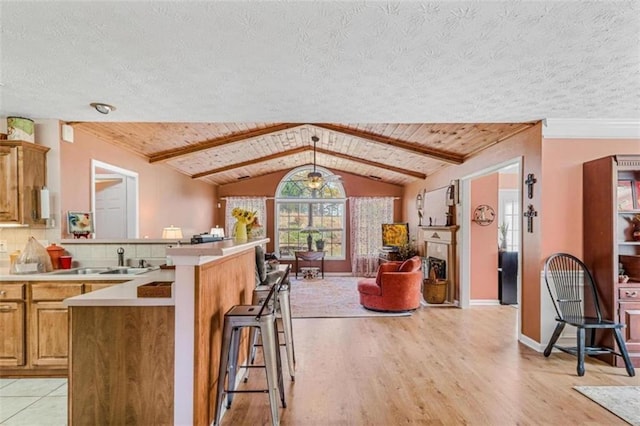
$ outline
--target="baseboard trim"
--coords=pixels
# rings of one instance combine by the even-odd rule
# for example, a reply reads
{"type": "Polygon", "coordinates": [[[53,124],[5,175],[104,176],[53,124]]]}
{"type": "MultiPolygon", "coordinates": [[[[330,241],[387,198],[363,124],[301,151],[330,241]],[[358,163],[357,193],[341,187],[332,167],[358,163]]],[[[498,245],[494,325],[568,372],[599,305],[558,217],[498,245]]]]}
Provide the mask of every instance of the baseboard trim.
{"type": "Polygon", "coordinates": [[[542,345],[542,344],[524,335],[519,335],[519,339],[518,337],[519,342],[532,349],[537,352],[543,352],[546,345],[542,345]]]}
{"type": "Polygon", "coordinates": [[[500,306],[500,301],[497,299],[472,299],[474,300],[470,300],[470,306],[500,306]]]}

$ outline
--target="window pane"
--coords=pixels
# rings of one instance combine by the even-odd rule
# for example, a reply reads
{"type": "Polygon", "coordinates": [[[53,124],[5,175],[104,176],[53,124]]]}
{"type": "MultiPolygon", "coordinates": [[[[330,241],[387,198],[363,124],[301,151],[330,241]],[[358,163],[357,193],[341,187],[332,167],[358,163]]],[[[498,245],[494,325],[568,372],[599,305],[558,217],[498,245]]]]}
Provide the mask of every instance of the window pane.
{"type": "MultiPolygon", "coordinates": [[[[304,183],[311,169],[307,167],[299,169],[288,175],[280,183],[276,197],[276,207],[277,247],[281,257],[293,257],[293,252],[297,250],[307,250],[308,245],[307,241],[308,233],[300,232],[309,225],[317,231],[310,234],[312,239],[312,250],[316,250],[316,241],[320,239],[324,240],[324,249],[327,258],[344,258],[344,229],[345,225],[344,190],[339,181],[327,180],[321,188],[314,190],[307,188],[304,183]],[[340,198],[340,201],[331,201],[331,198],[340,198]],[[286,200],[289,199],[296,198],[295,202],[286,200]]],[[[318,171],[326,177],[329,173],[319,168],[318,171]]]]}

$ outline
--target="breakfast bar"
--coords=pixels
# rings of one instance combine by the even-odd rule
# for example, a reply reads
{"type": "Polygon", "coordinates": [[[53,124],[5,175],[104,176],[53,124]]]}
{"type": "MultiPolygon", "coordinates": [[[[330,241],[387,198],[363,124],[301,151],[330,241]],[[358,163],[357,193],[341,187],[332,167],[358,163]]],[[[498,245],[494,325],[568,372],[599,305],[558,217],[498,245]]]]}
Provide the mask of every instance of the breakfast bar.
{"type": "Polygon", "coordinates": [[[163,297],[139,297],[139,287],[146,285],[161,287],[167,285],[166,281],[140,278],[120,285],[64,300],[70,311],[69,424],[172,424],[209,425],[213,420],[213,411],[209,408],[214,406],[222,327],[225,312],[236,304],[250,304],[255,280],[255,246],[267,244],[268,238],[245,242],[223,241],[167,249],[175,264],[175,274],[170,294],[163,297]]]}

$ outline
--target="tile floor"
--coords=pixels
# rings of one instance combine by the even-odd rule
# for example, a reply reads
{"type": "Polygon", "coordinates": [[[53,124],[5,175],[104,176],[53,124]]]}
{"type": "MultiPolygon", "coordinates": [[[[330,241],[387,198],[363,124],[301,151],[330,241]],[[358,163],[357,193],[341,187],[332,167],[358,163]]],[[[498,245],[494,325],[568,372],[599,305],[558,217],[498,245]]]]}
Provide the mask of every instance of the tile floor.
{"type": "Polygon", "coordinates": [[[0,425],[22,425],[37,426],[41,425],[52,426],[58,425],[63,426],[67,425],[67,379],[50,379],[35,378],[31,379],[0,379],[0,425]]]}

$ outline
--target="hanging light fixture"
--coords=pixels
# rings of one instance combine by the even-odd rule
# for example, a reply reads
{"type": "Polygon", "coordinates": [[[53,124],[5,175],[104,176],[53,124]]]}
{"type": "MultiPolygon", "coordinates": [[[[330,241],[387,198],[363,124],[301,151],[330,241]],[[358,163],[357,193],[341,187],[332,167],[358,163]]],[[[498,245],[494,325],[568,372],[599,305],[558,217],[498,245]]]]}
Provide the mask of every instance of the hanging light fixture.
{"type": "Polygon", "coordinates": [[[314,144],[313,149],[313,171],[307,174],[307,178],[304,182],[305,186],[311,189],[319,189],[324,184],[324,180],[323,176],[320,172],[316,171],[316,145],[319,139],[316,135],[311,138],[314,144]]]}

